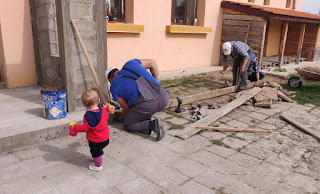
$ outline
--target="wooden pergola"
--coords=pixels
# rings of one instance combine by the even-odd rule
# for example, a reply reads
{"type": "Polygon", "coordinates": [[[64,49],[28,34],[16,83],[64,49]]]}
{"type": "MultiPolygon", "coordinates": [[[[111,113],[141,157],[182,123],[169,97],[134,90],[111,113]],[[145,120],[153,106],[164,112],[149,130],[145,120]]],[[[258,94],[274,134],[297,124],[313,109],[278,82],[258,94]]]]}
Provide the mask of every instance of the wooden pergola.
{"type": "MultiPolygon", "coordinates": [[[[279,68],[283,63],[285,51],[292,53],[295,49],[296,59],[296,63],[299,63],[305,41],[307,46],[312,47],[312,50],[320,49],[315,47],[320,44],[320,16],[315,15],[303,12],[286,9],[274,8],[267,6],[257,5],[250,3],[246,3],[230,1],[225,0],[221,2],[221,7],[225,8],[223,17],[222,42],[233,40],[240,40],[247,43],[248,42],[260,60],[260,65],[262,64],[266,43],[266,37],[269,20],[278,20],[282,21],[281,39],[280,46],[278,64],[279,62],[279,68]],[[285,50],[288,39],[288,31],[290,25],[292,29],[291,35],[292,40],[289,45],[288,51],[285,50]],[[306,28],[310,33],[306,34],[306,28]]],[[[320,55],[320,52],[317,52],[316,55],[320,55]]],[[[320,58],[319,56],[313,58],[320,58]]]]}

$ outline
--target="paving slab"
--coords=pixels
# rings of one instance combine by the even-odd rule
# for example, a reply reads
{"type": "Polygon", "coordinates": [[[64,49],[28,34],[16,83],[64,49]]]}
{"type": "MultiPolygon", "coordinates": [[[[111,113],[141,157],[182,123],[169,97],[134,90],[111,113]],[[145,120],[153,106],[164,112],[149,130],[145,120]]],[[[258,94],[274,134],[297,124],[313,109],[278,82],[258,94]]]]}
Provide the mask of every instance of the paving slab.
{"type": "MultiPolygon", "coordinates": [[[[317,140],[293,126],[279,119],[279,114],[288,110],[294,114],[299,114],[308,119],[309,125],[318,125],[320,121],[318,117],[319,109],[309,105],[305,108],[293,103],[276,103],[272,109],[265,109],[241,106],[234,110],[233,118],[242,115],[237,120],[228,116],[221,118],[220,126],[231,127],[247,126],[251,128],[272,129],[271,134],[253,133],[204,131],[185,140],[175,137],[172,132],[176,130],[166,130],[172,125],[164,120],[173,116],[163,112],[157,113],[155,117],[163,119],[166,132],[165,137],[160,141],[155,141],[155,134],[148,136],[125,132],[121,123],[110,123],[110,143],[104,150],[102,172],[93,172],[87,169],[92,160],[87,141],[84,133],[79,133],[76,137],[64,136],[57,139],[50,139],[56,134],[49,132],[43,136],[43,141],[16,149],[11,149],[0,153],[0,189],[4,193],[165,193],[319,193],[320,177],[320,146],[317,140]],[[241,120],[247,118],[248,122],[241,120]]],[[[0,99],[10,98],[10,95],[0,95],[0,99]]],[[[67,126],[62,130],[67,136],[67,126]]],[[[32,115],[40,120],[41,115],[32,115]]],[[[78,116],[82,120],[83,112],[78,116]]]]}

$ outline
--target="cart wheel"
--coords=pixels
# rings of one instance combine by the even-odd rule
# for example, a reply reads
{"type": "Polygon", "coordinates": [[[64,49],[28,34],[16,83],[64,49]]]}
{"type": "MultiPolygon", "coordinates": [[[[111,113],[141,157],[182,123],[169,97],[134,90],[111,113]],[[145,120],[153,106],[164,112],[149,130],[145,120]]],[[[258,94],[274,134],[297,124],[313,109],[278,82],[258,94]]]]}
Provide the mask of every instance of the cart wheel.
{"type": "Polygon", "coordinates": [[[302,83],[302,79],[301,81],[300,77],[298,77],[294,76],[294,77],[289,78],[288,83],[289,86],[295,88],[301,87],[302,83]]]}

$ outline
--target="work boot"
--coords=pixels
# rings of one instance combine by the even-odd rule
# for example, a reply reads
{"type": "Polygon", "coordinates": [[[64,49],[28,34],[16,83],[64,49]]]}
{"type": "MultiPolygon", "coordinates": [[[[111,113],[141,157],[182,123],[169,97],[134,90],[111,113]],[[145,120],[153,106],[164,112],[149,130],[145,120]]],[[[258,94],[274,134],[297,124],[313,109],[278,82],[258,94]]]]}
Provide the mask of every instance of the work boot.
{"type": "Polygon", "coordinates": [[[246,90],[248,88],[245,86],[239,86],[238,89],[240,91],[246,90]]]}
{"type": "Polygon", "coordinates": [[[157,135],[156,140],[158,141],[162,139],[164,137],[165,133],[164,128],[163,130],[163,125],[161,119],[153,119],[155,120],[151,120],[149,123],[149,125],[150,131],[154,131],[156,134],[157,135]]]}

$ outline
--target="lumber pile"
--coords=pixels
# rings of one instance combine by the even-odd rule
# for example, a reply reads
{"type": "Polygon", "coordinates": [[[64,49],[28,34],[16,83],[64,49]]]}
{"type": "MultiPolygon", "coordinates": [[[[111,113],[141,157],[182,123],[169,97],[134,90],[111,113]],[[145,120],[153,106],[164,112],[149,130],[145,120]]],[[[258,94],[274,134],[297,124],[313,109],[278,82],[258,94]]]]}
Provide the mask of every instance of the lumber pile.
{"type": "Polygon", "coordinates": [[[246,91],[238,98],[232,101],[226,105],[222,107],[217,109],[213,109],[211,113],[194,123],[193,123],[184,129],[180,131],[176,131],[174,135],[183,139],[186,139],[197,133],[197,132],[202,130],[196,127],[201,126],[207,126],[213,123],[236,108],[240,106],[245,103],[248,99],[250,99],[258,94],[263,90],[259,87],[255,87],[251,89],[246,91]]]}
{"type": "MultiPolygon", "coordinates": [[[[266,82],[262,87],[262,92],[254,96],[254,97],[247,101],[247,105],[252,106],[266,108],[271,108],[273,103],[274,104],[281,101],[289,102],[292,102],[292,98],[294,98],[296,93],[297,92],[291,91],[289,91],[281,87],[278,83],[274,82],[266,82]]],[[[236,94],[236,98],[242,94],[240,93],[236,94]]]]}

